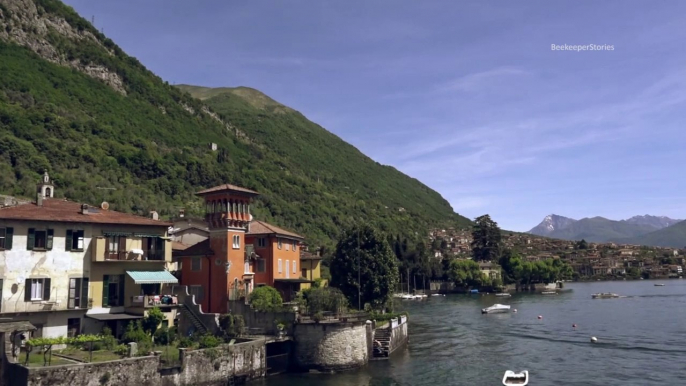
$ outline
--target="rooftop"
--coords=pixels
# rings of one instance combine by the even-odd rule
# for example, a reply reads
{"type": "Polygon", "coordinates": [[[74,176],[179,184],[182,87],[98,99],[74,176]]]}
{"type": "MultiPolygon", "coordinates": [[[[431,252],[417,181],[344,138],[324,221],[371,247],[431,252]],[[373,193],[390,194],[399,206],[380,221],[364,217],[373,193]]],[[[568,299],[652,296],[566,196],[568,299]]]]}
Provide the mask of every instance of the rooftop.
{"type": "Polygon", "coordinates": [[[167,227],[171,225],[171,223],[156,220],[146,217],[109,210],[104,210],[97,207],[88,206],[90,210],[86,214],[82,213],[82,204],[63,199],[49,198],[44,198],[40,207],[35,203],[27,203],[9,207],[0,208],[0,220],[21,220],[88,223],[137,225],[167,227]]]}
{"type": "Polygon", "coordinates": [[[210,247],[210,240],[206,239],[183,250],[177,250],[173,251],[173,258],[191,257],[195,257],[214,256],[214,251],[210,247]]]}
{"type": "Polygon", "coordinates": [[[286,237],[302,240],[304,239],[304,237],[295,233],[287,231],[274,225],[258,220],[254,220],[250,222],[250,228],[246,235],[262,235],[273,234],[286,237]]]}
{"type": "Polygon", "coordinates": [[[207,195],[212,193],[227,192],[235,192],[239,193],[246,194],[253,196],[259,195],[259,193],[255,191],[245,188],[230,184],[223,184],[217,186],[200,191],[195,194],[201,196],[207,195]]]}

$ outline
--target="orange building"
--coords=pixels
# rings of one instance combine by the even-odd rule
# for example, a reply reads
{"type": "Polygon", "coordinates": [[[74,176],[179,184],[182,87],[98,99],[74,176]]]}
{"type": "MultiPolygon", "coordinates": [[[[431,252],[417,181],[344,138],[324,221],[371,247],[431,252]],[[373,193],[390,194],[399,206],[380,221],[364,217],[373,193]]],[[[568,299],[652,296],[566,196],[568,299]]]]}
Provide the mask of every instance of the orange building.
{"type": "Polygon", "coordinates": [[[298,244],[304,239],[298,235],[260,221],[253,221],[250,212],[250,201],[259,194],[251,190],[228,184],[225,184],[195,193],[205,199],[206,219],[209,230],[209,238],[184,250],[174,252],[175,259],[181,262],[181,285],[187,285],[204,312],[217,313],[227,313],[229,300],[238,300],[247,296],[256,285],[270,285],[280,290],[285,300],[291,299],[292,294],[299,289],[299,283],[308,281],[300,277],[299,271],[300,263],[298,244]]]}

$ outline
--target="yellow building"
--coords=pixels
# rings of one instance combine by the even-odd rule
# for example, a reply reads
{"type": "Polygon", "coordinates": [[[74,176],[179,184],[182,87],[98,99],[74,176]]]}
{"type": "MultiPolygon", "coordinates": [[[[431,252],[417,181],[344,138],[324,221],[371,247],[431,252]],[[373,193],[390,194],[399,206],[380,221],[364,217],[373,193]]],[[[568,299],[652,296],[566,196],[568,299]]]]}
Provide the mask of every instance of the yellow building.
{"type": "MultiPolygon", "coordinates": [[[[313,282],[316,280],[321,278],[321,256],[306,251],[302,251],[300,256],[301,272],[301,276],[313,282]]],[[[302,283],[300,288],[303,290],[311,287],[311,283],[302,283]]],[[[321,286],[326,286],[327,284],[326,280],[322,280],[321,286]]]]}

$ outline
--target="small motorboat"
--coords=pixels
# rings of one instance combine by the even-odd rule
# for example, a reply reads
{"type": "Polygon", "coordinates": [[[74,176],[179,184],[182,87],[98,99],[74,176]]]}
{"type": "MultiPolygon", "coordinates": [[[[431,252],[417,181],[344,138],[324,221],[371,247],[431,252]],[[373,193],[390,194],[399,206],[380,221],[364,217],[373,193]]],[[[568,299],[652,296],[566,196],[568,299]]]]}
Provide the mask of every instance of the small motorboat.
{"type": "Polygon", "coordinates": [[[477,294],[479,293],[478,289],[472,289],[468,292],[471,294],[477,294]]]}
{"type": "Polygon", "coordinates": [[[522,371],[518,373],[516,373],[510,370],[507,370],[504,375],[503,380],[503,385],[507,386],[518,385],[528,385],[529,378],[529,374],[527,370],[522,371]]]}
{"type": "Polygon", "coordinates": [[[654,284],[654,286],[665,286],[665,284],[654,284]]]}
{"type": "Polygon", "coordinates": [[[540,293],[543,295],[555,295],[558,293],[555,291],[544,291],[540,293]]]}
{"type": "Polygon", "coordinates": [[[495,296],[500,297],[511,297],[511,294],[509,293],[496,293],[495,296]]]}
{"type": "Polygon", "coordinates": [[[495,305],[482,309],[482,314],[499,313],[508,313],[510,310],[510,305],[494,304],[495,305]]]}
{"type": "Polygon", "coordinates": [[[613,298],[617,298],[621,297],[617,294],[613,293],[595,293],[597,294],[592,294],[592,298],[595,299],[603,299],[613,298]]]}

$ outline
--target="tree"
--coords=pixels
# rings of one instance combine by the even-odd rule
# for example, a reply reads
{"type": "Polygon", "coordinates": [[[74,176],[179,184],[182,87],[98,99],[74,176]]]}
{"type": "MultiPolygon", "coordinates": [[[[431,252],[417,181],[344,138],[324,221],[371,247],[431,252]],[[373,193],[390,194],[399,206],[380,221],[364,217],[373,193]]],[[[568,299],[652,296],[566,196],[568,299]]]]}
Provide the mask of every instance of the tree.
{"type": "Polygon", "coordinates": [[[353,306],[361,308],[365,303],[369,303],[375,308],[384,308],[398,282],[398,266],[396,258],[386,239],[375,230],[366,225],[349,228],[337,243],[336,250],[331,262],[331,286],[339,288],[353,306]],[[358,302],[358,290],[361,298],[358,302]]]}
{"type": "Polygon", "coordinates": [[[454,281],[456,285],[465,287],[468,286],[480,286],[485,282],[487,278],[481,271],[478,263],[472,260],[462,259],[455,259],[450,262],[449,278],[454,281]]]}
{"type": "Polygon", "coordinates": [[[164,314],[161,311],[158,307],[155,307],[149,310],[147,315],[143,318],[142,322],[142,326],[143,330],[151,336],[153,336],[159,326],[165,318],[164,314]]]}
{"type": "Polygon", "coordinates": [[[501,241],[501,232],[496,222],[494,222],[488,214],[475,218],[475,224],[472,233],[473,240],[471,244],[473,259],[476,261],[497,261],[500,255],[501,241]]]}
{"type": "Polygon", "coordinates": [[[577,243],[576,244],[576,249],[583,250],[588,249],[588,244],[585,240],[584,238],[577,243]]]}
{"type": "Polygon", "coordinates": [[[264,312],[273,311],[280,307],[283,302],[281,295],[275,288],[268,286],[261,286],[252,291],[249,297],[249,303],[255,310],[264,312]]]}

